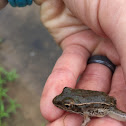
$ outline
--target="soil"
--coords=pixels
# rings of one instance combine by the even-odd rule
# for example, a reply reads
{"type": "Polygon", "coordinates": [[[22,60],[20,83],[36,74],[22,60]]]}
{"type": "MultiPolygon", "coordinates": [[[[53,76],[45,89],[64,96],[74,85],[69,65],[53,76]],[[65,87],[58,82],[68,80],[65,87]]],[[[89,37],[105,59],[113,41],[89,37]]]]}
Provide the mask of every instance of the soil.
{"type": "Polygon", "coordinates": [[[44,126],[46,122],[40,113],[39,104],[42,91],[47,78],[51,72],[52,69],[57,59],[61,54],[61,50],[55,43],[52,38],[44,27],[41,23],[39,14],[40,8],[40,7],[34,4],[30,6],[23,8],[13,8],[9,5],[7,5],[7,7],[0,11],[0,65],[4,67],[7,70],[17,69],[16,70],[19,76],[19,78],[13,83],[8,84],[7,86],[9,90],[8,94],[14,99],[18,102],[16,103],[21,104],[21,108],[17,109],[17,113],[12,115],[9,119],[6,120],[9,126],[44,126]]]}

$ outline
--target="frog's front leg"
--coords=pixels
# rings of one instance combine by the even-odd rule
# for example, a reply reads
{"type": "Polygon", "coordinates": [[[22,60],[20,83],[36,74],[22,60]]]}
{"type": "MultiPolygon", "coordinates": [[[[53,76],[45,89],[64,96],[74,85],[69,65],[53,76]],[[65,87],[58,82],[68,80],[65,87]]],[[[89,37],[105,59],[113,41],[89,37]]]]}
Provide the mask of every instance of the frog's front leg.
{"type": "Polygon", "coordinates": [[[81,126],[86,126],[90,121],[90,116],[89,118],[88,114],[84,114],[84,120],[81,126]]]}

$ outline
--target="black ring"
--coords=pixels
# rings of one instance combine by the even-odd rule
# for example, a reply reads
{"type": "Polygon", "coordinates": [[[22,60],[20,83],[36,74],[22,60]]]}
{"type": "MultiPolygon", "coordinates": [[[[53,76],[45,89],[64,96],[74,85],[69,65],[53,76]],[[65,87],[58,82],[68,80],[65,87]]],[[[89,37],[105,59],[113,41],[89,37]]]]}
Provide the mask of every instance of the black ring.
{"type": "Polygon", "coordinates": [[[102,64],[108,67],[112,72],[113,73],[114,73],[116,66],[105,56],[97,55],[93,55],[95,56],[91,56],[88,60],[87,64],[96,63],[102,64]]]}

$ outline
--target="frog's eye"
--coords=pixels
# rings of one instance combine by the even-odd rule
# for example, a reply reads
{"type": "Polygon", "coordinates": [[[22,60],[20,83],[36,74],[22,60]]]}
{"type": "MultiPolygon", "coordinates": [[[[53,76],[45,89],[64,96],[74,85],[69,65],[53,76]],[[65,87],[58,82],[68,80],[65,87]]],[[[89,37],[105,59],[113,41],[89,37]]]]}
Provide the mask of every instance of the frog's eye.
{"type": "Polygon", "coordinates": [[[70,104],[65,104],[65,107],[68,108],[70,107],[70,104]]]}

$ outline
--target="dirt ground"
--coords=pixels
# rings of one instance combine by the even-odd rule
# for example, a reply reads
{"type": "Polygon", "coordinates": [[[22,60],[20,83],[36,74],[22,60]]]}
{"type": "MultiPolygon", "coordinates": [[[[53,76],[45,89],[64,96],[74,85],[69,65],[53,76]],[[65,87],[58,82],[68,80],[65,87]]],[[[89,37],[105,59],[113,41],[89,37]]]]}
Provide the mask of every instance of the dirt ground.
{"type": "Polygon", "coordinates": [[[17,110],[17,111],[16,115],[11,115],[13,116],[9,119],[5,121],[7,121],[9,125],[7,126],[40,126],[44,125],[45,121],[41,115],[40,113],[39,104],[41,93],[42,91],[47,78],[51,71],[55,63],[56,59],[60,56],[61,52],[60,48],[55,44],[52,38],[48,33],[41,23],[39,15],[40,7],[34,4],[32,6],[23,8],[13,8],[9,5],[4,9],[0,12],[0,36],[3,40],[1,44],[0,45],[0,63],[5,69],[9,70],[16,69],[17,72],[19,76],[15,83],[7,85],[9,90],[8,94],[14,99],[16,99],[17,103],[21,104],[21,108],[17,110]]]}

